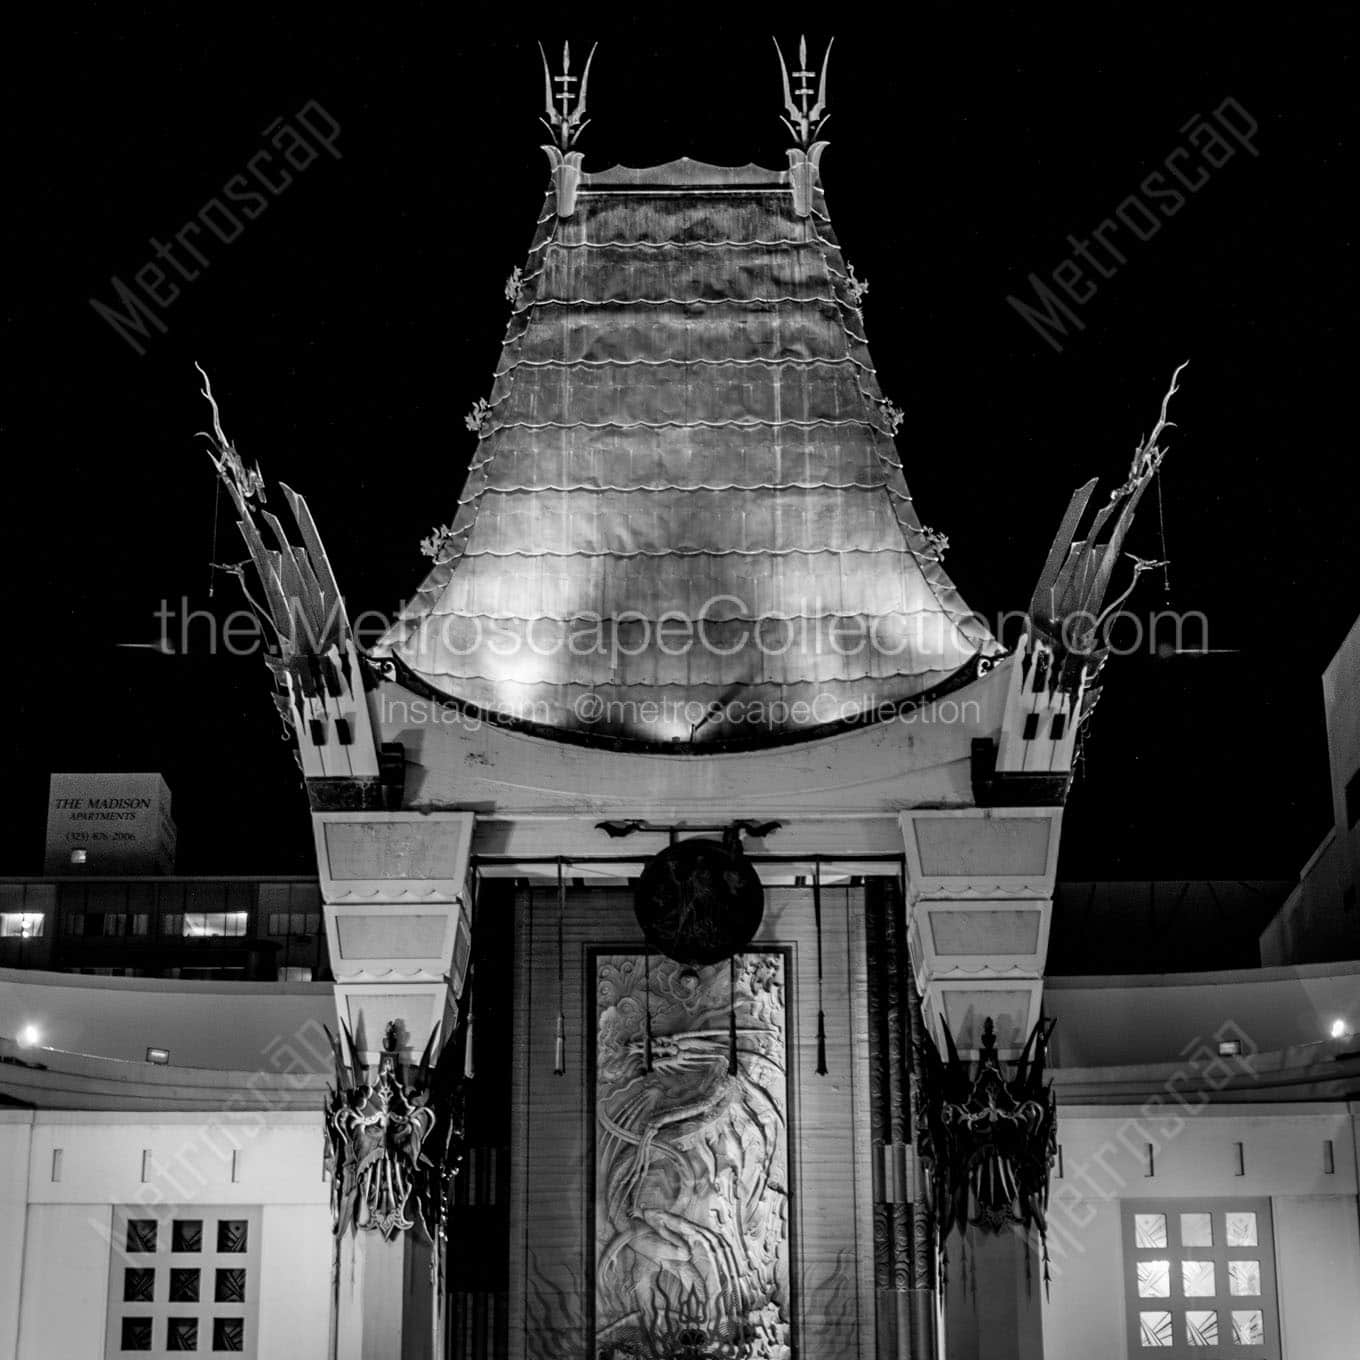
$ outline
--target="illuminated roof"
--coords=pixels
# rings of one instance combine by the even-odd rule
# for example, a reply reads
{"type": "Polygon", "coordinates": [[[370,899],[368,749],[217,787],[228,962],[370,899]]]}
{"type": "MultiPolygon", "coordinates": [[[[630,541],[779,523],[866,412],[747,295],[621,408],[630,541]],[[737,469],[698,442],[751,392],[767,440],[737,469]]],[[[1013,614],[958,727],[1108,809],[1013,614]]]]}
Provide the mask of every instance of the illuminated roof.
{"type": "Polygon", "coordinates": [[[795,194],[796,150],[789,171],[709,166],[685,159],[650,169],[584,174],[562,213],[551,189],[513,296],[511,318],[456,518],[434,546],[436,564],[379,649],[401,663],[405,680],[481,709],[556,730],[660,743],[766,742],[820,734],[826,721],[915,700],[974,671],[978,659],[1000,650],[941,568],[941,539],[920,526],[892,434],[901,418],[882,396],[865,337],[859,289],[833,232],[813,160],[811,196],[795,194]]]}

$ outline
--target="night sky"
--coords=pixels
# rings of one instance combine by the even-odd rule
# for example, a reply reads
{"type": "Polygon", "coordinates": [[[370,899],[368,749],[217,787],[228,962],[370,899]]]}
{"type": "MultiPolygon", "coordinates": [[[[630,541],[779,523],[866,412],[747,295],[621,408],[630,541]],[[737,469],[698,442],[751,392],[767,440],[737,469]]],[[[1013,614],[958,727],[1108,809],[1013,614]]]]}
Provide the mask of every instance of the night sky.
{"type": "MultiPolygon", "coordinates": [[[[587,170],[688,156],[726,164],[784,165],[779,74],[768,33],[776,12],[786,53],[797,49],[792,11],[772,10],[756,27],[727,26],[717,6],[651,7],[648,21],[565,5],[538,21],[523,6],[252,16],[246,9],[67,11],[47,30],[10,35],[3,432],[10,496],[5,536],[7,741],[1,872],[38,873],[50,770],[163,770],[180,826],[180,871],[309,873],[314,868],[304,792],[274,714],[260,659],[210,656],[192,624],[187,654],[167,656],[117,645],[154,641],[161,599],[222,615],[241,607],[230,577],[208,598],[216,484],[196,432],[207,426],[194,360],[210,370],[228,434],[270,476],[307,494],[352,610],[396,608],[423,578],[419,539],[451,516],[474,440],[462,417],[489,388],[509,309],[505,276],[523,262],[547,184],[537,38],[553,53],[600,39],[581,144],[587,170]],[[206,260],[150,330],[140,355],[92,307],[156,258],[151,239],[169,240],[310,103],[339,123],[338,158],[322,153],[247,224],[235,241],[198,241],[206,260]]],[[[1122,479],[1178,362],[1189,359],[1162,481],[1170,598],[1158,573],[1132,602],[1142,609],[1202,610],[1217,655],[1113,660],[1070,801],[1060,873],[1067,878],[1294,876],[1330,822],[1319,674],[1360,609],[1348,156],[1349,21],[1341,9],[901,9],[894,24],[848,7],[837,26],[822,177],[846,257],[871,284],[864,306],[883,389],[908,418],[897,441],[921,518],[950,539],[947,568],[971,606],[989,617],[1024,607],[1072,487],[1099,474],[1105,493],[1122,479]],[[1260,128],[1141,242],[1124,226],[1106,238],[1122,255],[1053,347],[1006,302],[1053,274],[1130,195],[1163,209],[1140,185],[1190,147],[1196,179],[1206,164],[1187,130],[1230,100],[1260,128]]],[[[1155,496],[1128,546],[1145,558],[1162,554],[1155,496]]],[[[243,556],[224,505],[219,518],[218,560],[243,556]]],[[[810,46],[824,45],[828,8],[808,28],[810,46]]]]}

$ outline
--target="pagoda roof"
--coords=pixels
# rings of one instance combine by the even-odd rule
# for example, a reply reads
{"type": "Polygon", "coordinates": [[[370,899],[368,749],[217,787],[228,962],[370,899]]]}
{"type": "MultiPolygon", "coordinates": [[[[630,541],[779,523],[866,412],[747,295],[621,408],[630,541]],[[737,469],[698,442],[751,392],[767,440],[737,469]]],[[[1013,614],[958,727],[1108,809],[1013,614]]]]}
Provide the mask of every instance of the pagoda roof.
{"type": "Polygon", "coordinates": [[[491,394],[475,415],[479,440],[452,523],[430,543],[436,564],[378,648],[408,685],[545,733],[701,749],[812,738],[848,721],[868,721],[969,678],[1001,649],[942,569],[940,537],[921,527],[893,437],[899,416],[882,395],[864,333],[859,290],[833,231],[813,159],[811,195],[796,193],[796,151],[789,171],[708,166],[687,158],[651,168],[579,173],[563,211],[559,184],[546,197],[526,263],[511,281],[512,311],[491,394]]]}

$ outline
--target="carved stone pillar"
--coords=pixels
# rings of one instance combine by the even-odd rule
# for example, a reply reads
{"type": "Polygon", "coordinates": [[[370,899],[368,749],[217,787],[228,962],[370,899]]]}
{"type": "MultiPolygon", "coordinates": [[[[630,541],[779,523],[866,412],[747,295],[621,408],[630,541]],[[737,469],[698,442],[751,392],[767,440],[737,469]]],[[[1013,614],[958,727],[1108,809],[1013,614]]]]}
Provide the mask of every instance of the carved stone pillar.
{"type": "MultiPolygon", "coordinates": [[[[944,1047],[946,1024],[964,1060],[981,1055],[985,1022],[994,1021],[996,1048],[1002,1058],[1017,1056],[1039,1019],[1062,811],[1058,806],[905,811],[901,815],[907,866],[907,922],[912,971],[921,995],[923,1019],[936,1043],[944,1047]]],[[[992,1233],[970,1228],[964,1243],[956,1234],[949,1242],[950,1262],[945,1298],[944,1347],[949,1360],[1042,1360],[1042,1333],[1038,1294],[1043,1278],[1026,1237],[1014,1232],[992,1233]]]]}
{"type": "MultiPolygon", "coordinates": [[[[467,885],[474,813],[378,811],[313,813],[343,1063],[355,1058],[368,1069],[355,1078],[356,1086],[371,1094],[374,1076],[396,1060],[397,1088],[420,1095],[428,1078],[411,1076],[437,1025],[442,1029],[430,1055],[441,1060],[442,1094],[431,1097],[432,1118],[401,1103],[394,1121],[384,1097],[358,1096],[358,1115],[379,1113],[390,1130],[382,1135],[410,1183],[413,1138],[430,1140],[419,1149],[430,1159],[439,1158],[444,1144],[450,1067],[460,1061],[452,1049],[453,1017],[465,980],[470,949],[470,896],[467,885]]],[[[377,1229],[361,1207],[356,1226],[345,1226],[340,1236],[333,1308],[336,1360],[442,1360],[443,1318],[436,1316],[442,1285],[432,1274],[433,1245],[421,1222],[389,1234],[377,1229]]],[[[329,1114],[333,1159],[347,1165],[337,1195],[366,1195],[360,1166],[371,1132],[356,1118],[346,1124],[343,1104],[329,1114]]],[[[414,1220],[413,1199],[404,1212],[414,1220]]]]}

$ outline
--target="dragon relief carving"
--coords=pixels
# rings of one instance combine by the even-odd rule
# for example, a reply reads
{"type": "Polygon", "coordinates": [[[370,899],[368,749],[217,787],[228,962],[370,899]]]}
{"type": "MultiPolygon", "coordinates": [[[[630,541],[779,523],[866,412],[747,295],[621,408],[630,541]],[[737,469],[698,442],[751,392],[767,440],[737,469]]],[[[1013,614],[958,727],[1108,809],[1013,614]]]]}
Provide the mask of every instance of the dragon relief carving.
{"type": "Polygon", "coordinates": [[[790,1360],[787,1098],[783,957],[752,953],[734,961],[737,1071],[729,1070],[729,968],[723,964],[690,967],[668,958],[601,955],[597,971],[596,1312],[595,1353],[604,1360],[701,1360],[706,1357],[790,1360]],[[650,1065],[647,1012],[650,1004],[650,1065]]]}

